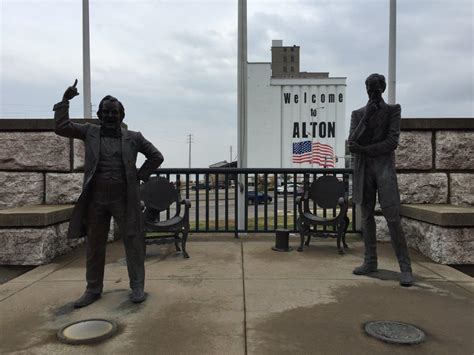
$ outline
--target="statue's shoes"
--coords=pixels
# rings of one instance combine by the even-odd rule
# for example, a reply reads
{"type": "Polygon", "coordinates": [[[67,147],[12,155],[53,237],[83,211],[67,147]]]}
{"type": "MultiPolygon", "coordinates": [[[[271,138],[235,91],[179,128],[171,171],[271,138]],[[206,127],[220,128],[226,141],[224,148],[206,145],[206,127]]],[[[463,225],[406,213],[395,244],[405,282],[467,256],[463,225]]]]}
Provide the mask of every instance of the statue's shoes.
{"type": "Polygon", "coordinates": [[[143,290],[144,289],[138,288],[137,289],[133,289],[129,297],[132,303],[140,303],[146,300],[146,295],[143,290]]]}
{"type": "Polygon", "coordinates": [[[358,275],[365,275],[377,271],[377,264],[375,263],[363,263],[361,266],[357,267],[353,270],[353,274],[358,275]]]}
{"type": "Polygon", "coordinates": [[[84,291],[86,292],[78,299],[74,302],[74,307],[77,308],[81,308],[89,305],[93,303],[97,300],[101,298],[101,294],[99,293],[93,293],[88,291],[84,291]]]}
{"type": "Polygon", "coordinates": [[[405,287],[409,287],[413,285],[414,281],[412,274],[412,272],[408,271],[404,271],[406,272],[401,272],[400,279],[400,285],[405,287]]]}

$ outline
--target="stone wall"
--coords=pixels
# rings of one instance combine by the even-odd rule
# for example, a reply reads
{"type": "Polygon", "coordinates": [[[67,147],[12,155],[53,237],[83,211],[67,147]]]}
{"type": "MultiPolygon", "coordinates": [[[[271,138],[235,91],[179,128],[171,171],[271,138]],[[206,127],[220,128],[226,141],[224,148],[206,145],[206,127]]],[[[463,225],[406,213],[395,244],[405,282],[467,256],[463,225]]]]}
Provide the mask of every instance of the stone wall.
{"type": "MultiPolygon", "coordinates": [[[[403,229],[409,246],[417,250],[434,261],[443,264],[474,264],[474,235],[472,227],[448,227],[440,226],[404,217],[401,220],[403,229]]],[[[378,241],[390,241],[390,238],[385,220],[382,216],[376,216],[377,234],[378,241]]]]}
{"type": "Polygon", "coordinates": [[[403,119],[399,145],[396,151],[396,160],[400,193],[402,203],[447,203],[464,207],[474,206],[474,119],[403,119]]]}
{"type": "Polygon", "coordinates": [[[44,200],[44,182],[45,180],[44,173],[38,172],[10,172],[0,171],[0,209],[4,209],[12,207],[20,207],[25,205],[38,204],[42,204],[44,200]]]}
{"type": "MultiPolygon", "coordinates": [[[[463,207],[474,207],[474,119],[407,119],[402,120],[400,140],[396,155],[397,174],[401,200],[402,204],[447,204],[463,207]]],[[[447,264],[474,264],[474,232],[472,227],[465,228],[459,227],[444,227],[408,218],[402,216],[402,223],[409,245],[438,263],[447,264]]],[[[377,226],[377,240],[382,241],[390,241],[386,220],[380,213],[375,217],[377,226]]]]}
{"type": "MultiPolygon", "coordinates": [[[[54,133],[54,123],[52,119],[0,119],[0,209],[19,207],[35,204],[68,204],[76,202],[82,187],[84,160],[84,145],[82,141],[61,137],[54,133]]],[[[73,120],[82,123],[87,122],[96,124],[98,120],[73,120]]]]}
{"type": "Polygon", "coordinates": [[[42,228],[12,228],[0,229],[0,245],[3,245],[0,249],[0,265],[40,265],[48,263],[57,256],[68,252],[84,242],[84,238],[76,239],[67,239],[67,233],[69,222],[64,222],[58,224],[52,225],[42,228]]]}
{"type": "MultiPolygon", "coordinates": [[[[54,133],[54,119],[0,119],[0,210],[33,205],[52,205],[75,204],[82,190],[85,148],[83,141],[60,137],[54,133]]],[[[44,227],[0,228],[0,244],[2,248],[0,252],[0,264],[21,265],[37,265],[46,263],[56,256],[64,254],[76,246],[84,242],[84,238],[77,240],[70,240],[66,238],[68,222],[63,222],[44,227]]],[[[119,237],[117,228],[112,218],[108,240],[113,241],[119,237]]],[[[98,120],[73,119],[73,122],[98,124],[98,120]]]]}
{"type": "Polygon", "coordinates": [[[45,204],[72,204],[76,202],[79,197],[82,190],[83,178],[84,173],[75,172],[67,174],[57,173],[45,173],[45,204]]]}
{"type": "MultiPolygon", "coordinates": [[[[0,209],[18,207],[35,204],[67,204],[76,202],[82,187],[84,160],[84,145],[82,141],[59,137],[54,132],[54,123],[52,119],[0,119],[0,209]]],[[[469,207],[474,207],[474,119],[402,119],[400,140],[396,155],[399,186],[402,204],[444,203],[469,207]]],[[[383,217],[379,216],[376,221],[380,227],[382,240],[388,236],[382,232],[385,227],[383,217]]],[[[73,120],[81,123],[88,122],[98,124],[97,120],[80,120],[73,120]]]]}
{"type": "MultiPolygon", "coordinates": [[[[48,263],[53,259],[70,251],[85,242],[85,238],[71,239],[67,238],[69,222],[65,221],[41,227],[0,227],[0,265],[40,265],[48,263]]],[[[111,221],[110,232],[109,230],[108,241],[111,242],[118,238],[118,233],[117,226],[111,221]]]]}
{"type": "MultiPolygon", "coordinates": [[[[54,132],[54,123],[52,119],[0,119],[0,209],[18,207],[34,204],[63,204],[76,202],[81,190],[84,162],[84,145],[82,141],[59,137],[54,132]]],[[[448,203],[461,206],[474,206],[474,119],[402,119],[400,141],[396,154],[398,178],[402,203],[448,203]]],[[[79,119],[74,121],[82,123],[88,122],[97,124],[97,120],[87,120],[79,119]]]]}

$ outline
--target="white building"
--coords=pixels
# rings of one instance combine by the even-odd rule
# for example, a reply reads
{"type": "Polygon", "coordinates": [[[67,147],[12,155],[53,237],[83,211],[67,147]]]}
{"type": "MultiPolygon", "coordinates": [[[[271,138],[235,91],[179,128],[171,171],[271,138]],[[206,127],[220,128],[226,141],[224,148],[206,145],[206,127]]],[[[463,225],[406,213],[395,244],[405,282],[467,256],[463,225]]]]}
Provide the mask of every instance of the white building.
{"type": "Polygon", "coordinates": [[[345,95],[346,77],[331,78],[328,73],[311,73],[299,71],[299,46],[284,47],[281,41],[272,41],[272,63],[248,63],[247,120],[247,167],[289,168],[294,167],[299,168],[344,167],[345,143],[345,95]]]}

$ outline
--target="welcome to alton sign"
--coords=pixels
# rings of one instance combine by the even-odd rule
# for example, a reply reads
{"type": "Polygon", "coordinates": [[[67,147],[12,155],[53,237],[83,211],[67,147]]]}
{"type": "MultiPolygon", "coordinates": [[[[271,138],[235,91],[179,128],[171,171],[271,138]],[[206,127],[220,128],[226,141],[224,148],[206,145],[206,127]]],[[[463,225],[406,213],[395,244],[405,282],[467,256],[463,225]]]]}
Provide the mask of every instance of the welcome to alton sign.
{"type": "Polygon", "coordinates": [[[248,63],[247,122],[248,167],[276,167],[289,168],[296,167],[307,168],[336,167],[343,168],[345,163],[343,158],[345,154],[345,98],[346,78],[307,78],[303,77],[281,78],[271,78],[271,63],[248,63]]]}

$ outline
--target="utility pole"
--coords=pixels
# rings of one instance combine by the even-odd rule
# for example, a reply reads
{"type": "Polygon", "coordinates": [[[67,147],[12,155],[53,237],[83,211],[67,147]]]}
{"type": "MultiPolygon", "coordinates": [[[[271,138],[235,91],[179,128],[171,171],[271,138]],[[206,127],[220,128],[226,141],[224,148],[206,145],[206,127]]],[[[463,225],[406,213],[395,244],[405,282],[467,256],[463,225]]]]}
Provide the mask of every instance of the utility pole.
{"type": "Polygon", "coordinates": [[[389,25],[389,50],[388,73],[388,104],[396,104],[396,0],[390,0],[389,25]]]}
{"type": "Polygon", "coordinates": [[[232,146],[230,146],[230,158],[229,163],[233,162],[232,161],[232,155],[233,157],[232,152],[232,146]]]}
{"type": "Polygon", "coordinates": [[[89,18],[89,0],[83,0],[82,5],[83,39],[83,93],[84,94],[83,99],[83,118],[92,118],[91,95],[91,85],[90,62],[90,53],[89,18]]]}
{"type": "Polygon", "coordinates": [[[192,138],[193,140],[193,136],[194,135],[190,134],[187,137],[187,142],[189,145],[188,166],[188,168],[191,168],[191,144],[193,143],[192,138]]]}
{"type": "MultiPolygon", "coordinates": [[[[238,135],[238,168],[247,168],[247,0],[238,0],[238,25],[237,74],[238,80],[237,101],[238,135]]],[[[238,221],[237,221],[238,230],[245,229],[245,216],[244,212],[246,207],[246,197],[244,191],[244,176],[239,173],[236,189],[238,189],[238,221]]]]}

